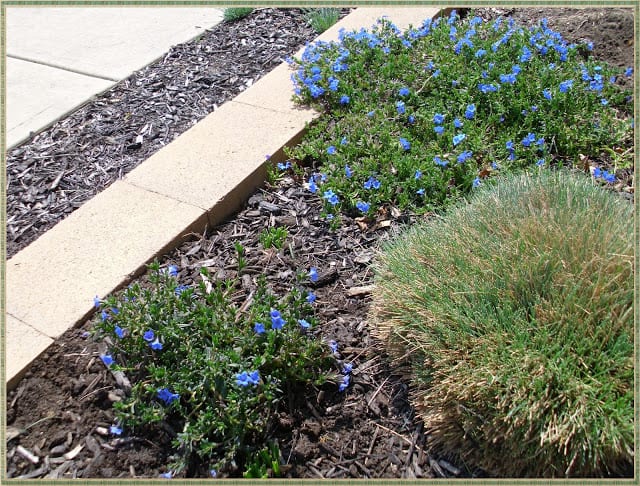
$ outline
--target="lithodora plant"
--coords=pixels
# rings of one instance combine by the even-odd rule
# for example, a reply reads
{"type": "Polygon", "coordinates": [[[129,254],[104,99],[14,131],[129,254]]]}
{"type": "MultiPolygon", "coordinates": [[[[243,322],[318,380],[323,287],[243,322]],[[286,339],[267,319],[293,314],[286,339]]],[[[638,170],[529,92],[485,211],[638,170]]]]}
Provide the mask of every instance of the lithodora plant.
{"type": "Polygon", "coordinates": [[[440,208],[467,195],[476,187],[499,174],[521,171],[529,167],[582,164],[584,169],[599,169],[598,164],[580,162],[607,159],[609,172],[595,172],[600,184],[614,184],[616,170],[633,166],[632,144],[632,92],[623,90],[618,80],[633,73],[590,59],[591,43],[568,43],[544,21],[528,30],[519,26],[511,19],[486,22],[472,14],[462,21],[454,10],[448,18],[427,19],[421,25],[402,32],[388,20],[382,19],[370,30],[342,31],[338,42],[321,41],[308,45],[300,60],[291,60],[296,97],[299,103],[314,105],[325,113],[308,131],[302,142],[288,153],[292,159],[302,163],[312,162],[316,171],[307,181],[307,188],[323,198],[327,215],[373,216],[380,207],[394,206],[420,213],[440,208]]]}
{"type": "Polygon", "coordinates": [[[244,291],[237,280],[214,280],[203,267],[199,285],[180,285],[176,266],[161,269],[157,262],[149,266],[149,287],[134,283],[119,296],[96,302],[101,311],[94,328],[96,337],[104,339],[109,349],[101,358],[113,371],[122,371],[133,384],[130,394],[123,400],[114,404],[119,422],[112,427],[113,433],[133,433],[151,425],[164,422],[177,432],[173,440],[177,458],[165,475],[189,475],[191,471],[205,467],[214,475],[233,476],[241,474],[244,467],[251,464],[267,443],[274,424],[274,415],[283,400],[310,385],[320,385],[329,379],[336,362],[329,343],[325,343],[318,337],[313,309],[314,295],[301,285],[306,276],[300,274],[295,286],[286,295],[279,297],[270,292],[263,277],[258,277],[256,289],[250,293],[244,291]]]}

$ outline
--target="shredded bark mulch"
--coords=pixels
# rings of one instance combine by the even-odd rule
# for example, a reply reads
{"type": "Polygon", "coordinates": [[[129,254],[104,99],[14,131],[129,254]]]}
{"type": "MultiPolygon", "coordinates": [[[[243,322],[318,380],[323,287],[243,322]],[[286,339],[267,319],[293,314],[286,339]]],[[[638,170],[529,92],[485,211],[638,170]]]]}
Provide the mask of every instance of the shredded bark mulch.
{"type": "MultiPolygon", "coordinates": [[[[275,294],[288,291],[297,271],[316,266],[321,276],[315,288],[319,338],[338,341],[340,358],[353,364],[352,385],[341,393],[333,383],[311,390],[280,410],[276,434],[287,478],[467,478],[492,476],[490,471],[471,470],[453,457],[434,457],[426,447],[425,428],[409,405],[409,379],[390,367],[384,352],[371,333],[368,317],[372,277],[369,265],[381,243],[415,221],[412,216],[381,213],[371,222],[347,218],[335,232],[320,215],[320,199],[303,188],[300,179],[287,172],[278,182],[254,192],[241,211],[225,224],[208,229],[162,258],[162,265],[176,264],[182,284],[197,282],[199,269],[204,266],[217,278],[235,277],[237,272],[235,241],[243,244],[248,265],[239,277],[244,290],[250,293],[258,273],[264,274],[275,294]],[[258,237],[266,227],[283,226],[289,231],[283,250],[263,249],[258,237]]],[[[123,397],[123,386],[98,358],[103,345],[86,337],[90,322],[68,331],[33,364],[22,381],[7,397],[7,465],[9,478],[156,478],[168,469],[172,432],[159,427],[144,435],[109,436],[108,427],[115,422],[111,404],[123,397]]],[[[30,143],[13,151],[12,184],[34,200],[28,205],[14,194],[13,233],[21,231],[24,239],[33,231],[16,223],[37,214],[57,216],[47,208],[73,206],[82,193],[90,195],[98,183],[105,185],[120,175],[116,154],[130,162],[175,137],[174,126],[188,127],[195,119],[189,110],[211,95],[207,88],[193,89],[199,76],[216,80],[214,72],[226,72],[201,67],[184,88],[172,91],[165,88],[155,99],[151,85],[138,86],[145,94],[137,95],[134,82],[124,83],[119,96],[126,101],[107,117],[113,106],[104,100],[105,108],[83,108],[67,126],[66,119],[30,143]],[[76,172],[64,150],[80,152],[82,146],[89,169],[79,180],[91,178],[92,183],[72,187],[76,172]],[[74,131],[85,121],[108,132],[104,139],[74,131]],[[136,113],[136,102],[150,118],[140,115],[133,126],[123,114],[136,113]],[[33,210],[43,198],[62,198],[33,210]],[[181,104],[179,92],[194,99],[181,104]],[[47,172],[45,162],[62,164],[47,172]],[[143,137],[140,147],[132,147],[140,133],[143,137]],[[176,110],[154,107],[166,102],[176,110]],[[172,124],[166,114],[181,116],[172,124]],[[63,173],[53,190],[47,189],[63,173]]],[[[481,9],[482,16],[511,15],[529,24],[546,15],[552,27],[572,39],[581,39],[581,31],[567,33],[567,15],[579,15],[584,28],[599,19],[600,30],[590,30],[590,38],[597,46],[600,39],[624,39],[615,53],[613,41],[601,59],[624,50],[633,58],[633,47],[623,42],[634,35],[631,9],[509,9],[481,9]],[[620,22],[632,29],[619,29],[620,22]]],[[[169,57],[159,63],[158,75],[144,74],[143,78],[175,87],[183,85],[187,77],[180,78],[182,59],[194,59],[177,46],[176,69],[163,67],[169,57]],[[162,77],[169,72],[178,77],[162,77]]],[[[302,29],[299,13],[261,10],[247,21],[260,26],[267,16],[292,20],[286,29],[302,29]]],[[[222,46],[202,39],[191,44],[195,50],[218,49],[222,46]]],[[[230,24],[238,38],[253,39],[237,24],[230,24]]],[[[206,478],[207,470],[195,467],[188,475],[206,478]]],[[[14,249],[26,244],[20,238],[12,240],[14,249]]],[[[628,58],[621,55],[617,65],[629,65],[628,58]]],[[[33,228],[44,228],[48,222],[34,223],[33,228]]]]}
{"type": "MultiPolygon", "coordinates": [[[[302,9],[257,9],[247,17],[234,22],[223,22],[194,40],[171,48],[163,58],[132,75],[49,128],[7,153],[7,259],[12,256],[96,194],[127,173],[225,102],[234,97],[318,35],[305,20],[302,9]]],[[[351,9],[341,9],[342,15],[346,15],[351,9]]]]}

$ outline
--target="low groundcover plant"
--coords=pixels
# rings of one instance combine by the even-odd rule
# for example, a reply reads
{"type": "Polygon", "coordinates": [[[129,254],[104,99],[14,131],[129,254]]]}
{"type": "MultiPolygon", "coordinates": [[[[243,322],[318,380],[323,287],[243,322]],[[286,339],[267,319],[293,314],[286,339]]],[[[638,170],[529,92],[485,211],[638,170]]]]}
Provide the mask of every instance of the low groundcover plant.
{"type": "Polygon", "coordinates": [[[388,20],[381,19],[371,30],[341,31],[338,42],[318,41],[307,46],[300,60],[290,60],[298,102],[317,106],[324,114],[309,129],[303,141],[287,153],[298,163],[313,163],[317,171],[307,180],[307,188],[322,197],[329,218],[345,213],[354,216],[372,217],[381,206],[393,206],[421,213],[445,206],[496,175],[535,166],[572,166],[579,160],[597,160],[605,153],[616,167],[598,180],[604,184],[614,184],[616,169],[632,166],[632,151],[625,149],[632,137],[632,96],[621,88],[617,80],[633,74],[589,58],[591,43],[569,44],[543,21],[530,29],[520,28],[512,19],[487,22],[471,15],[462,21],[454,10],[448,18],[428,19],[419,26],[402,32],[388,20]]]}
{"type": "Polygon", "coordinates": [[[414,227],[384,248],[377,265],[372,317],[386,349],[412,371],[413,401],[428,430],[429,443],[439,452],[455,456],[471,466],[480,467],[499,477],[595,477],[629,473],[634,458],[633,271],[633,206],[614,193],[598,188],[589,177],[543,171],[540,177],[521,175],[477,190],[469,204],[456,206],[443,216],[414,227]]]}
{"type": "Polygon", "coordinates": [[[143,288],[138,282],[129,286],[120,297],[112,296],[102,302],[96,299],[96,306],[102,309],[95,325],[95,334],[107,342],[110,348],[102,357],[103,362],[114,371],[123,371],[133,384],[131,391],[125,399],[114,404],[119,422],[113,426],[113,433],[132,433],[162,422],[168,430],[175,430],[176,458],[166,475],[189,474],[205,467],[217,476],[237,475],[246,466],[255,475],[253,463],[260,458],[274,425],[273,417],[284,398],[291,397],[307,385],[319,385],[327,380],[336,364],[331,343],[323,342],[317,335],[313,309],[314,295],[300,286],[305,275],[299,275],[298,283],[289,293],[279,298],[268,291],[264,278],[259,278],[255,292],[245,293],[237,280],[213,281],[205,268],[201,270],[202,281],[196,286],[180,285],[177,267],[162,269],[155,263],[150,266],[150,286],[143,288]]]}

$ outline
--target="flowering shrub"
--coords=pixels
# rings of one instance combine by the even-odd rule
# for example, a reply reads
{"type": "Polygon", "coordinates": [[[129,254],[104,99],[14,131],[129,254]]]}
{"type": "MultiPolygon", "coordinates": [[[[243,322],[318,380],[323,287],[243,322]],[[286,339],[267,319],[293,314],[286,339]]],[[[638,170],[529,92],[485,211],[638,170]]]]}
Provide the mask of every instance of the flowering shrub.
{"type": "MultiPolygon", "coordinates": [[[[323,383],[337,366],[333,343],[323,343],[315,334],[316,321],[313,315],[314,294],[305,290],[299,285],[280,298],[268,292],[264,279],[259,279],[256,291],[246,296],[236,280],[211,282],[205,269],[201,270],[202,282],[197,286],[180,285],[177,267],[172,266],[162,271],[157,263],[150,265],[150,288],[144,288],[135,282],[119,296],[94,303],[102,310],[95,326],[95,334],[109,344],[109,351],[101,357],[107,367],[124,372],[133,384],[131,392],[123,401],[114,404],[119,422],[113,426],[121,433],[127,433],[163,421],[176,431],[173,442],[178,454],[168,473],[171,477],[189,467],[202,467],[229,475],[237,474],[231,464],[240,468],[262,449],[273,427],[273,417],[282,399],[306,385],[323,383]]],[[[342,374],[333,372],[341,388],[345,386],[342,374]]],[[[307,278],[307,274],[300,274],[298,283],[307,278]]]]}
{"type": "MultiPolygon", "coordinates": [[[[317,162],[317,170],[306,183],[309,190],[324,196],[326,213],[373,214],[383,204],[423,212],[438,208],[464,195],[497,173],[517,171],[530,166],[573,165],[580,155],[596,157],[606,151],[620,168],[632,165],[632,154],[621,149],[633,132],[629,120],[631,93],[622,90],[615,80],[633,73],[590,60],[585,54],[593,47],[589,44],[568,44],[544,22],[529,30],[518,27],[512,20],[487,23],[477,16],[461,21],[454,11],[448,19],[426,20],[421,26],[401,32],[390,21],[382,19],[370,30],[341,32],[339,42],[318,42],[308,45],[299,61],[291,61],[295,70],[292,75],[298,102],[317,105],[326,112],[310,129],[301,144],[288,152],[296,160],[317,162]]],[[[599,179],[607,185],[616,179],[613,173],[609,179],[599,179]]]]}

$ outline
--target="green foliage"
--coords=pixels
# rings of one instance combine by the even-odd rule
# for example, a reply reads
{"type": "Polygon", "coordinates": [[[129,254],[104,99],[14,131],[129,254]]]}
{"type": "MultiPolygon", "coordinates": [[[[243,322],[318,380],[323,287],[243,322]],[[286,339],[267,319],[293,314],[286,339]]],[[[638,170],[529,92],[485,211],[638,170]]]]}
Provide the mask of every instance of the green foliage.
{"type": "Polygon", "coordinates": [[[307,184],[325,199],[325,211],[337,216],[342,212],[353,215],[374,214],[379,207],[390,205],[420,213],[440,208],[469,194],[475,187],[498,174],[517,172],[534,165],[574,166],[581,154],[594,161],[609,152],[619,169],[633,165],[632,151],[624,150],[631,142],[631,91],[623,91],[615,80],[625,75],[620,69],[588,58],[588,45],[569,44],[544,24],[527,31],[508,21],[484,23],[478,16],[461,21],[454,13],[449,19],[427,20],[420,26],[401,32],[387,20],[380,20],[371,31],[343,32],[339,42],[317,42],[307,47],[300,61],[294,61],[294,80],[298,102],[314,105],[324,112],[299,145],[287,152],[289,156],[305,163],[313,161],[318,171],[307,184]],[[358,210],[358,202],[369,204],[368,211],[358,210]]]}
{"type": "Polygon", "coordinates": [[[414,404],[429,430],[430,445],[500,477],[600,477],[631,469],[634,447],[633,342],[633,206],[617,195],[596,186],[588,177],[544,171],[538,176],[520,175],[498,181],[494,187],[480,188],[468,204],[460,205],[422,225],[417,225],[385,247],[377,266],[372,319],[390,353],[413,370],[414,404]]]}
{"type": "Polygon", "coordinates": [[[234,7],[232,8],[228,8],[224,9],[223,16],[224,21],[231,22],[239,20],[246,17],[252,13],[254,9],[249,7],[234,7]]]}
{"type": "Polygon", "coordinates": [[[267,447],[260,450],[248,461],[248,466],[246,470],[243,474],[243,478],[256,478],[265,479],[271,477],[278,477],[281,475],[280,468],[280,451],[277,443],[272,443],[267,447]]]}
{"type": "Polygon", "coordinates": [[[309,24],[315,31],[316,33],[320,34],[324,32],[334,25],[340,19],[340,11],[336,8],[330,8],[324,7],[322,8],[311,8],[303,9],[305,13],[305,18],[309,24]]]}
{"type": "Polygon", "coordinates": [[[331,366],[336,364],[328,346],[314,335],[315,320],[312,307],[307,301],[308,292],[298,285],[280,299],[268,291],[265,279],[260,276],[254,293],[247,293],[237,279],[214,281],[203,267],[200,284],[191,286],[178,285],[176,269],[162,270],[156,262],[150,266],[150,287],[143,287],[137,282],[125,290],[120,297],[110,296],[102,305],[102,317],[95,325],[95,334],[111,347],[104,363],[124,372],[133,384],[131,392],[123,401],[114,404],[119,422],[125,431],[141,429],[162,421],[178,432],[173,441],[178,457],[171,467],[176,474],[186,468],[203,465],[218,472],[232,474],[231,463],[242,469],[244,459],[263,446],[274,426],[273,418],[283,398],[300,391],[304,386],[323,383],[331,366]]]}
{"type": "Polygon", "coordinates": [[[281,249],[288,235],[286,228],[282,227],[269,227],[260,233],[259,240],[265,249],[272,248],[281,249]]]}

